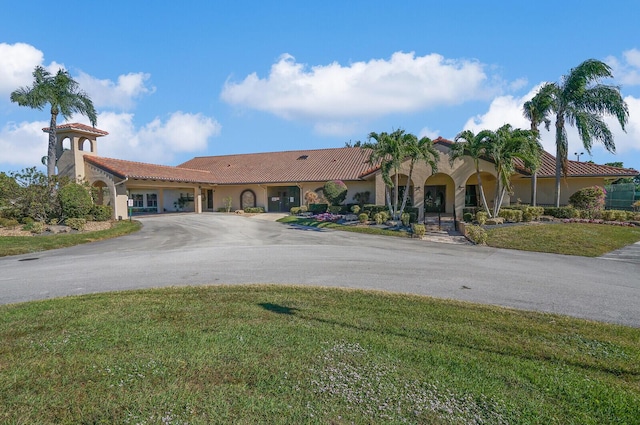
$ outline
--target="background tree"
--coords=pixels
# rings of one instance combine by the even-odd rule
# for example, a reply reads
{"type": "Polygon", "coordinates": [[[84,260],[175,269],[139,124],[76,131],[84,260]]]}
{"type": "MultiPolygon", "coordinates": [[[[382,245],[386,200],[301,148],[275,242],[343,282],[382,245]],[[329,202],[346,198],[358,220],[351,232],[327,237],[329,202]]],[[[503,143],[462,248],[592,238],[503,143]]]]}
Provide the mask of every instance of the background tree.
{"type": "MultiPolygon", "coordinates": [[[[540,140],[539,126],[543,123],[548,131],[552,121],[546,117],[551,113],[552,103],[552,99],[553,85],[549,84],[545,84],[540,89],[536,95],[530,100],[524,103],[523,108],[523,116],[530,121],[531,125],[530,129],[535,134],[537,139],[540,140]]],[[[537,167],[533,168],[529,164],[528,167],[532,173],[531,188],[531,205],[536,207],[537,201],[537,167]]]]}
{"type": "Polygon", "coordinates": [[[455,142],[451,147],[450,161],[452,165],[456,159],[466,156],[470,157],[473,161],[475,167],[477,180],[481,199],[482,206],[487,214],[491,217],[491,213],[487,203],[483,187],[479,163],[480,159],[486,156],[489,148],[488,138],[492,133],[488,130],[483,130],[476,135],[470,130],[465,130],[456,135],[455,142]]]}
{"type": "Polygon", "coordinates": [[[36,66],[33,74],[34,80],[31,87],[22,87],[12,92],[10,96],[11,101],[34,109],[42,110],[46,105],[50,105],[50,119],[47,164],[47,177],[55,175],[56,160],[56,135],[57,117],[60,113],[66,119],[70,119],[74,113],[79,113],[88,117],[94,127],[97,123],[97,115],[92,102],[86,93],[80,90],[78,84],[66,70],[60,69],[54,76],[41,66],[36,66]]]}
{"type": "Polygon", "coordinates": [[[566,177],[568,165],[568,142],[566,130],[566,125],[576,126],[585,150],[590,154],[592,145],[594,139],[602,143],[609,152],[615,152],[615,146],[612,133],[603,119],[603,115],[610,115],[615,117],[624,131],[629,115],[628,108],[620,93],[619,87],[600,83],[600,79],[613,77],[610,66],[602,62],[594,59],[588,59],[573,69],[558,83],[550,83],[549,94],[552,104],[551,109],[556,117],[555,125],[556,133],[556,179],[555,202],[557,208],[560,204],[560,184],[561,172],[566,177]]]}

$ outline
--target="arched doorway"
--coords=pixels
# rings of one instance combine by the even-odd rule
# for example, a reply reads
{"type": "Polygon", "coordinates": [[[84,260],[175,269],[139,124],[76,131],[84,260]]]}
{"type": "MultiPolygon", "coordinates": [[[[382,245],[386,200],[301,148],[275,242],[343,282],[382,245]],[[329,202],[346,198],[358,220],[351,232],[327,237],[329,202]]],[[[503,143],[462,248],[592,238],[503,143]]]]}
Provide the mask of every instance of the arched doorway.
{"type": "Polygon", "coordinates": [[[256,207],[256,196],[252,189],[247,189],[242,192],[241,197],[240,203],[241,205],[241,209],[249,208],[253,208],[256,207]]]}
{"type": "Polygon", "coordinates": [[[453,180],[449,175],[441,173],[436,173],[427,179],[424,186],[424,210],[425,214],[434,213],[453,213],[455,198],[455,185],[453,180]]]}

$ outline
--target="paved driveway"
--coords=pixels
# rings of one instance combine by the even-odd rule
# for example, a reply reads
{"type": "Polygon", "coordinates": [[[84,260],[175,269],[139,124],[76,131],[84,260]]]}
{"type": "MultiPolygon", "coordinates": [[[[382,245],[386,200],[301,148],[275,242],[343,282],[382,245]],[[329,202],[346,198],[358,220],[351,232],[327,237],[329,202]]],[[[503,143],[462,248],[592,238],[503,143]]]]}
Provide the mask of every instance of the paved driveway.
{"type": "Polygon", "coordinates": [[[303,228],[240,216],[209,213],[142,217],[143,229],[139,233],[97,243],[26,255],[0,258],[0,303],[4,304],[69,295],[126,289],[180,285],[261,283],[278,283],[359,288],[418,294],[564,314],[640,327],[640,266],[636,263],[496,249],[485,247],[442,244],[407,239],[303,228]]]}

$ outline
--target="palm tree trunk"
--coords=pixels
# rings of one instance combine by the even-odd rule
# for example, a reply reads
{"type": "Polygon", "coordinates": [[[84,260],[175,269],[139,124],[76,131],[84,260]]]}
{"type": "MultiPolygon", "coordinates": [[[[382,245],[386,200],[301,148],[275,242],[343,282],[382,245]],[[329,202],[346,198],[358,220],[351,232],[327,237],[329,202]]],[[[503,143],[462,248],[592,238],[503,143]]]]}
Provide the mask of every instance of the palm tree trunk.
{"type": "Polygon", "coordinates": [[[534,171],[532,175],[531,186],[531,205],[535,207],[537,203],[537,171],[534,171]]]}
{"type": "Polygon", "coordinates": [[[413,170],[414,166],[414,162],[412,160],[410,167],[409,173],[403,196],[403,198],[401,206],[399,213],[400,218],[402,218],[402,215],[406,206],[407,201],[408,197],[408,192],[409,192],[412,175],[413,170]]]}
{"type": "Polygon", "coordinates": [[[388,207],[390,212],[393,214],[393,208],[391,198],[390,191],[389,187],[385,185],[385,193],[387,204],[388,207]]]}
{"type": "Polygon", "coordinates": [[[491,217],[491,213],[488,206],[485,195],[483,187],[479,169],[476,169],[476,174],[481,198],[482,204],[487,214],[491,217]]]}
{"type": "Polygon", "coordinates": [[[397,168],[395,173],[394,180],[394,188],[395,188],[394,192],[393,219],[396,220],[398,219],[397,214],[398,216],[398,207],[399,189],[398,191],[399,183],[399,171],[397,168]]]}
{"type": "Polygon", "coordinates": [[[52,113],[50,118],[49,135],[48,144],[47,167],[47,174],[49,178],[55,175],[56,161],[57,157],[56,150],[56,130],[57,114],[52,113]]]}
{"type": "Polygon", "coordinates": [[[561,156],[561,151],[560,153],[561,148],[559,146],[557,147],[556,158],[555,183],[555,206],[558,207],[560,206],[560,190],[561,170],[562,161],[561,156]]]}

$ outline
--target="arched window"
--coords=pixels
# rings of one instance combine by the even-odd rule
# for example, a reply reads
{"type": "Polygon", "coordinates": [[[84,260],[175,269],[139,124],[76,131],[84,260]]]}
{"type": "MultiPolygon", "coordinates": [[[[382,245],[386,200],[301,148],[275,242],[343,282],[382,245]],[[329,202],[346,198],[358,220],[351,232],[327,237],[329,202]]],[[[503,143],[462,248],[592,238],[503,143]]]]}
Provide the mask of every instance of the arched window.
{"type": "Polygon", "coordinates": [[[256,207],[256,198],[255,193],[251,190],[249,189],[242,191],[240,203],[241,205],[241,209],[250,208],[256,207]]]}

